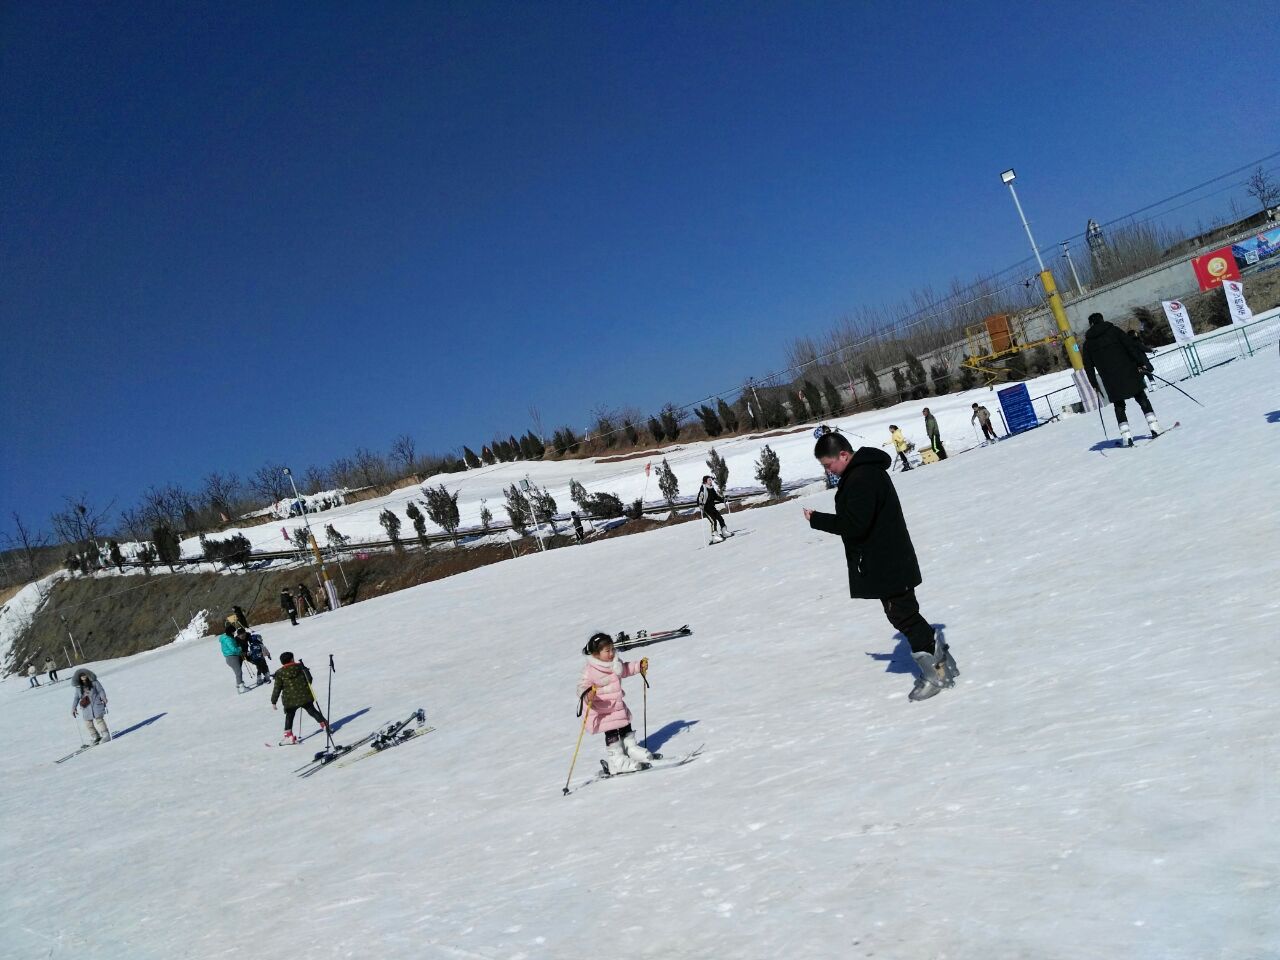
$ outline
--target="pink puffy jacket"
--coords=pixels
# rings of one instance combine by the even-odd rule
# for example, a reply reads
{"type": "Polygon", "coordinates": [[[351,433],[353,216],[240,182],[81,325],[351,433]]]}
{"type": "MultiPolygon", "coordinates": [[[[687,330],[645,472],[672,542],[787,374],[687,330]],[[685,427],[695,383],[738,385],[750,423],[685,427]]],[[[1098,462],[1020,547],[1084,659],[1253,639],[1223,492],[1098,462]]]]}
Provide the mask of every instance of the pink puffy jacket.
{"type": "Polygon", "coordinates": [[[616,659],[610,663],[588,656],[577,687],[579,696],[584,704],[586,699],[581,694],[593,685],[596,689],[587,722],[587,729],[593,734],[619,729],[631,723],[631,714],[625,703],[621,679],[639,673],[639,662],[626,662],[616,659]]]}

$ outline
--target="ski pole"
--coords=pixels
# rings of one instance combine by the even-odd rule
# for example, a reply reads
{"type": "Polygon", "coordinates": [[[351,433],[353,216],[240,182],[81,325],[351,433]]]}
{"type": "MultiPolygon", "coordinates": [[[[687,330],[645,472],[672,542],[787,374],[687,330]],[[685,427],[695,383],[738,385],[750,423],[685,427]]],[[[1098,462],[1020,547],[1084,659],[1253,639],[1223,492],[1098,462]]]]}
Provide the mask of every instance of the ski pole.
{"type": "Polygon", "coordinates": [[[1199,401],[1184,390],[1176,385],[1153,373],[1152,376],[1169,386],[1173,388],[1202,407],[1205,406],[1199,401]]]}
{"type": "Polygon", "coordinates": [[[75,716],[72,716],[73,723],[76,727],[79,741],[82,747],[86,746],[83,733],[80,728],[81,725],[75,716]]]}
{"type": "Polygon", "coordinates": [[[1107,431],[1105,426],[1105,422],[1102,411],[1102,407],[1099,405],[1098,410],[1100,421],[1104,434],[1104,438],[1109,441],[1109,435],[1107,431]]]}
{"type": "Polygon", "coordinates": [[[647,749],[647,691],[649,688],[649,684],[647,680],[646,670],[642,662],[641,673],[643,684],[643,720],[644,742],[647,749]]]}
{"type": "Polygon", "coordinates": [[[586,697],[585,710],[583,706],[583,701],[581,697],[579,707],[582,713],[583,721],[571,764],[565,787],[563,789],[563,795],[569,795],[569,785],[580,748],[591,706],[594,696],[595,688],[591,687],[584,693],[586,697]]]}
{"type": "Polygon", "coordinates": [[[333,676],[336,671],[334,663],[334,658],[332,654],[329,655],[329,679],[326,712],[326,746],[332,749],[333,743],[332,733],[328,721],[331,717],[332,681],[333,676]]]}

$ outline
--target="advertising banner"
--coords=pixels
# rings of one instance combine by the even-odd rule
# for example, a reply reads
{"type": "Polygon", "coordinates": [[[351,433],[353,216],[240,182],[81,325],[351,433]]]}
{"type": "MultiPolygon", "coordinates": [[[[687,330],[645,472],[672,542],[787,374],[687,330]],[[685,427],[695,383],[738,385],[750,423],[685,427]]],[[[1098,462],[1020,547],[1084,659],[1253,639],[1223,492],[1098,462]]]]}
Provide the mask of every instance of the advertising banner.
{"type": "MultiPolygon", "coordinates": [[[[1238,267],[1243,268],[1260,262],[1280,254],[1280,226],[1273,229],[1259,233],[1251,238],[1232,245],[1231,251],[1238,267]]],[[[1239,279],[1238,274],[1230,279],[1239,279]]]]}
{"type": "Polygon", "coordinates": [[[1240,279],[1240,275],[1232,247],[1227,246],[1192,259],[1191,263],[1201,290],[1208,290],[1220,286],[1225,279],[1240,279]]]}
{"type": "Polygon", "coordinates": [[[1243,282],[1234,280],[1225,280],[1222,284],[1233,323],[1240,324],[1249,323],[1253,318],[1252,312],[1244,296],[1243,282]]]}
{"type": "Polygon", "coordinates": [[[1010,433],[1015,435],[1040,425],[1025,382],[998,391],[997,395],[1010,433]]]}
{"type": "Polygon", "coordinates": [[[1191,342],[1194,338],[1194,332],[1191,320],[1185,305],[1180,301],[1162,301],[1162,305],[1175,340],[1179,343],[1191,342]]]}

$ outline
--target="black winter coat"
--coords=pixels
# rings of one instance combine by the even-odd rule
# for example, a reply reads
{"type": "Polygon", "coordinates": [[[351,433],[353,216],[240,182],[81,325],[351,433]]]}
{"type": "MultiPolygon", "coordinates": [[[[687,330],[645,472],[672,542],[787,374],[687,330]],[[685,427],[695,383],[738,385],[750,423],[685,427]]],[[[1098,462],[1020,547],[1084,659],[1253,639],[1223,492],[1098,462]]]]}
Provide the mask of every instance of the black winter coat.
{"type": "Polygon", "coordinates": [[[1112,401],[1132,399],[1145,389],[1141,368],[1149,366],[1148,358],[1138,343],[1106,320],[1091,324],[1086,334],[1082,355],[1082,362],[1087,376],[1094,389],[1098,389],[1099,376],[1107,396],[1112,401]]]}
{"type": "Polygon", "coordinates": [[[888,473],[893,460],[885,451],[864,446],[855,453],[852,462],[841,477],[835,497],[836,514],[814,512],[809,523],[813,529],[842,536],[849,572],[850,596],[856,598],[877,599],[899,594],[922,583],[922,576],[896,491],[888,473]]]}

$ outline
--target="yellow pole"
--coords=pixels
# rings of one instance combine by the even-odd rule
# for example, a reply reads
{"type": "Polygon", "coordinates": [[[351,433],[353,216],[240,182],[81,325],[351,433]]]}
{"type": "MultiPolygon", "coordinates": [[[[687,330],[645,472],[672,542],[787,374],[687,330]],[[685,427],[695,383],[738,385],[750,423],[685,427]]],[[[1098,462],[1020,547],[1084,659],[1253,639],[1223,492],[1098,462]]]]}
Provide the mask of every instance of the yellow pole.
{"type": "Polygon", "coordinates": [[[308,528],[309,539],[314,558],[320,570],[322,581],[322,585],[327,598],[331,599],[337,592],[330,589],[330,578],[326,567],[323,561],[314,533],[308,528]]]}
{"type": "Polygon", "coordinates": [[[594,696],[595,688],[591,687],[588,692],[586,703],[583,713],[583,721],[578,740],[575,749],[570,769],[562,795],[568,795],[569,791],[569,785],[579,752],[591,706],[594,696]]]}
{"type": "Polygon", "coordinates": [[[1045,269],[1039,275],[1049,303],[1050,308],[1062,337],[1062,342],[1073,370],[1082,370],[1083,366],[1078,344],[1072,332],[1051,270],[1045,269]]]}

